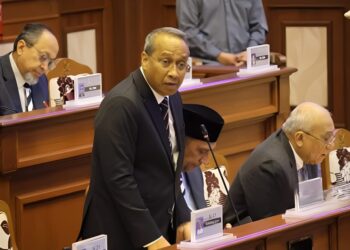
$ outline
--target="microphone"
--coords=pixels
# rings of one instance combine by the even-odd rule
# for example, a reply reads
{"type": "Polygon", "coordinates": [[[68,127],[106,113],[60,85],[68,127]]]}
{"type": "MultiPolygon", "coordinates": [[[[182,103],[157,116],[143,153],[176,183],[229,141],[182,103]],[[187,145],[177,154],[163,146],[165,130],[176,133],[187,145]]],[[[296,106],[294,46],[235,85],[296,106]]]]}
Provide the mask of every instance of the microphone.
{"type": "Polygon", "coordinates": [[[229,196],[229,191],[224,179],[223,175],[218,165],[216,158],[214,154],[211,146],[209,137],[208,132],[205,125],[203,124],[200,125],[201,129],[201,132],[209,147],[209,149],[214,160],[216,168],[218,171],[223,184],[226,192],[227,193],[227,197],[234,211],[235,215],[237,219],[237,224],[241,226],[241,222],[239,218],[238,213],[236,209],[232,199],[230,195],[229,196]]]}

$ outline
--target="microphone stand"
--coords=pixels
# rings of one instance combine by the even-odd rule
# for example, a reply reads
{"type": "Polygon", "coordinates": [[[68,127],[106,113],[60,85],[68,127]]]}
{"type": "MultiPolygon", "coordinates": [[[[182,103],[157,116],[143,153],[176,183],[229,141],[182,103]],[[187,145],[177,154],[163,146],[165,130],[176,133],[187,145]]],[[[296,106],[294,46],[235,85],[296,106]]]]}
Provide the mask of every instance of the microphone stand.
{"type": "Polygon", "coordinates": [[[239,218],[238,213],[235,207],[232,199],[230,195],[229,196],[229,191],[224,179],[223,175],[218,165],[216,158],[214,154],[211,146],[210,143],[208,132],[205,125],[203,124],[200,125],[202,134],[207,143],[209,147],[209,149],[214,160],[217,171],[218,169],[219,174],[224,186],[225,190],[227,194],[227,198],[228,198],[231,205],[234,211],[235,215],[237,219],[237,224],[240,225],[241,225],[240,219],[239,218]]]}

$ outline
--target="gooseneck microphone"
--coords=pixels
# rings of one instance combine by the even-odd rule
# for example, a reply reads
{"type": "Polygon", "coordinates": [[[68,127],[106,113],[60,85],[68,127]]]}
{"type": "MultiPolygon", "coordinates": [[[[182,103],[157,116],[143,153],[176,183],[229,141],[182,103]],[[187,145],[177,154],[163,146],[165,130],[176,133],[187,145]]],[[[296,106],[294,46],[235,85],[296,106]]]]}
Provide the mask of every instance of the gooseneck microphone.
{"type": "Polygon", "coordinates": [[[232,199],[230,195],[229,196],[229,191],[224,179],[223,175],[219,167],[215,156],[213,152],[212,148],[210,144],[210,139],[205,125],[203,124],[200,125],[201,129],[201,132],[209,147],[209,149],[214,160],[215,164],[216,167],[218,171],[223,184],[226,192],[227,193],[227,197],[234,211],[235,215],[237,219],[237,224],[240,225],[241,225],[240,219],[239,218],[238,213],[235,207],[232,199]]]}

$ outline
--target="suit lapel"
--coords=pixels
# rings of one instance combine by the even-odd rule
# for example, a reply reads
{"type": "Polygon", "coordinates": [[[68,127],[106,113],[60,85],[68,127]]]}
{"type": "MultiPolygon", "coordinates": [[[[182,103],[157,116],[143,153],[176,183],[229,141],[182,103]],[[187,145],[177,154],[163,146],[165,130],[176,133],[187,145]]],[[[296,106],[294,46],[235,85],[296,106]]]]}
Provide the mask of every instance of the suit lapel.
{"type": "Polygon", "coordinates": [[[5,86],[7,90],[13,105],[17,112],[23,112],[18,91],[18,89],[15,77],[10,63],[10,59],[9,58],[10,54],[8,54],[3,57],[3,60],[1,60],[1,64],[5,86]]]}
{"type": "MultiPolygon", "coordinates": [[[[144,78],[140,70],[138,70],[133,73],[134,81],[135,84],[140,93],[144,103],[145,107],[148,112],[159,135],[163,145],[166,150],[170,162],[173,167],[173,163],[172,165],[173,160],[171,158],[171,151],[168,136],[165,128],[164,127],[159,106],[152,92],[144,78]]],[[[175,169],[172,167],[172,171],[173,170],[175,169]]]]}
{"type": "Polygon", "coordinates": [[[206,207],[206,203],[204,197],[204,189],[203,191],[204,185],[203,180],[202,173],[201,169],[198,167],[194,169],[189,173],[184,172],[184,175],[187,181],[188,186],[191,192],[192,197],[197,209],[200,209],[206,207]]]}
{"type": "Polygon", "coordinates": [[[294,188],[298,188],[298,176],[296,166],[296,162],[295,157],[287,136],[286,135],[281,128],[277,133],[277,134],[280,138],[283,145],[283,148],[285,148],[288,155],[290,167],[289,171],[293,174],[291,174],[288,175],[290,183],[295,185],[294,188]]]}

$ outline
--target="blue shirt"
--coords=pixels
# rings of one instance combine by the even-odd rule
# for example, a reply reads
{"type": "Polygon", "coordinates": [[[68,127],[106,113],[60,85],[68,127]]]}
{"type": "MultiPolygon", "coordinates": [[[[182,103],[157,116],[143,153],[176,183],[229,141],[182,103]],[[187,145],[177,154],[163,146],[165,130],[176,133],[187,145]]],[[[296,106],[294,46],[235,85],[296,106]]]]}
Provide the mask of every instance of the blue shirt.
{"type": "Polygon", "coordinates": [[[176,11],[178,20],[179,28],[186,33],[190,49],[191,56],[212,60],[216,60],[220,52],[238,53],[244,51],[248,47],[262,44],[265,42],[268,29],[265,14],[261,0],[176,0],[176,11]]]}

